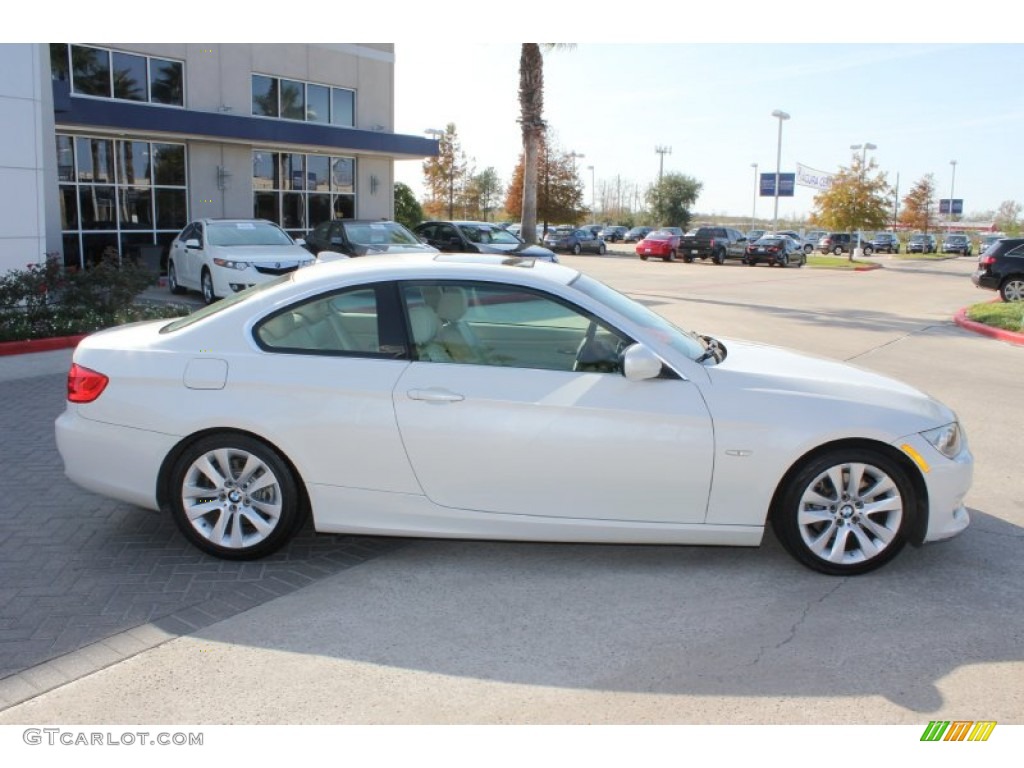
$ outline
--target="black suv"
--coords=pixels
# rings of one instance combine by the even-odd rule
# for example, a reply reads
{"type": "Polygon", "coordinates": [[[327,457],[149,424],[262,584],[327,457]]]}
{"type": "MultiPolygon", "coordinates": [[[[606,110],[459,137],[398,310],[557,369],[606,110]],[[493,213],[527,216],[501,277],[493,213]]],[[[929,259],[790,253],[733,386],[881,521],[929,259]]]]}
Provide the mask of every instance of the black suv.
{"type": "MultiPolygon", "coordinates": [[[[817,246],[819,251],[823,254],[831,253],[835,255],[852,252],[857,247],[857,235],[846,233],[829,233],[821,238],[818,242],[817,246]]],[[[866,240],[862,240],[861,245],[864,255],[869,256],[875,251],[872,244],[866,240]]]]}
{"type": "Polygon", "coordinates": [[[1003,300],[1008,302],[1024,300],[1024,238],[1002,238],[989,247],[979,258],[977,267],[971,276],[972,281],[977,287],[992,290],[998,290],[1003,300]]]}
{"type": "Polygon", "coordinates": [[[871,239],[870,244],[875,251],[880,253],[882,252],[899,254],[901,245],[897,236],[892,233],[878,233],[871,239]]]}
{"type": "Polygon", "coordinates": [[[934,235],[918,233],[911,236],[907,244],[907,253],[937,253],[938,248],[936,239],[934,235]]]}

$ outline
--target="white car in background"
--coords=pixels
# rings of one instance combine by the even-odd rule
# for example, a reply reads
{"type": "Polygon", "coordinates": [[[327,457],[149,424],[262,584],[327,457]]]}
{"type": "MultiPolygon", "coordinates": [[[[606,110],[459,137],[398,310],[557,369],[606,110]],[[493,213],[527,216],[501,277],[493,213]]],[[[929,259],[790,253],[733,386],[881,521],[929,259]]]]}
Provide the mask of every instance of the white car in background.
{"type": "Polygon", "coordinates": [[[79,344],[68,376],[68,405],[56,423],[56,440],[69,479],[89,490],[171,515],[188,540],[211,555],[234,559],[260,558],[282,547],[310,513],[318,532],[542,541],[757,546],[769,522],[786,549],[802,564],[831,575],[868,572],[890,560],[905,545],[950,538],[969,525],[964,500],[972,478],[973,457],[953,411],[906,384],[852,366],[751,342],[725,341],[679,329],[654,312],[582,273],[558,264],[483,253],[362,257],[295,271],[171,322],[162,320],[94,333],[79,344]]]}
{"type": "Polygon", "coordinates": [[[313,263],[316,259],[302,245],[274,223],[258,219],[207,219],[196,220],[186,226],[172,242],[169,253],[167,270],[168,286],[172,293],[180,294],[190,289],[199,290],[207,304],[313,263]]]}

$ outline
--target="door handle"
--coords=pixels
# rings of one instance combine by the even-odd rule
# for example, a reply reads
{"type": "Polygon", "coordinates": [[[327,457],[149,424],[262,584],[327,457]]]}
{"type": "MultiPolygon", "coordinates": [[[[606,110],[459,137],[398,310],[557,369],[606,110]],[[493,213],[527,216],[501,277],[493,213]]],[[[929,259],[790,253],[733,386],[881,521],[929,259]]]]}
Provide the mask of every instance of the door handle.
{"type": "Polygon", "coordinates": [[[413,389],[408,391],[407,394],[410,399],[438,403],[445,403],[458,402],[464,400],[464,396],[446,389],[436,388],[431,388],[427,389],[413,389]]]}

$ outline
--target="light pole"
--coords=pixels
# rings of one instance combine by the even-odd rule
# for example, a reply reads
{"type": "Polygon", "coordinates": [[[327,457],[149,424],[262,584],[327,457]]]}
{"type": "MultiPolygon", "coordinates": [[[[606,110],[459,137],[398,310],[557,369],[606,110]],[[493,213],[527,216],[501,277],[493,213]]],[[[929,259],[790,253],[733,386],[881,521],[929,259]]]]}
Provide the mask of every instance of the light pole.
{"type": "Polygon", "coordinates": [[[664,156],[667,154],[671,154],[672,148],[667,146],[659,145],[655,147],[655,152],[660,155],[659,162],[659,169],[657,199],[657,206],[660,214],[661,191],[660,186],[662,181],[663,173],[664,156]]]}
{"type": "MultiPolygon", "coordinates": [[[[585,157],[585,154],[581,153],[577,153],[574,149],[567,156],[572,160],[573,176],[574,183],[575,183],[577,171],[576,162],[577,158],[581,159],[585,157]]],[[[573,210],[575,215],[574,208],[573,210]]]]}
{"type": "Polygon", "coordinates": [[[592,214],[596,215],[596,207],[595,180],[595,168],[592,164],[586,167],[591,171],[591,175],[592,209],[592,214]]]}
{"type": "Polygon", "coordinates": [[[783,122],[791,117],[788,113],[777,109],[770,114],[779,120],[777,148],[777,162],[775,179],[774,202],[774,218],[773,231],[778,231],[778,212],[781,164],[782,128],[783,122]]]}
{"type": "Polygon", "coordinates": [[[753,168],[754,183],[753,190],[753,204],[752,208],[751,231],[756,227],[756,205],[758,193],[758,163],[751,163],[751,167],[753,168]]]}
{"type": "Polygon", "coordinates": [[[954,196],[955,184],[955,176],[957,160],[951,160],[950,163],[952,167],[951,192],[949,206],[949,216],[947,228],[947,235],[951,232],[953,217],[954,196]]]}
{"type": "MultiPolygon", "coordinates": [[[[854,151],[862,150],[861,183],[863,185],[866,178],[866,155],[868,151],[877,149],[877,146],[869,142],[862,144],[851,145],[850,149],[854,151]]],[[[861,250],[861,227],[858,226],[857,250],[861,250]]]]}

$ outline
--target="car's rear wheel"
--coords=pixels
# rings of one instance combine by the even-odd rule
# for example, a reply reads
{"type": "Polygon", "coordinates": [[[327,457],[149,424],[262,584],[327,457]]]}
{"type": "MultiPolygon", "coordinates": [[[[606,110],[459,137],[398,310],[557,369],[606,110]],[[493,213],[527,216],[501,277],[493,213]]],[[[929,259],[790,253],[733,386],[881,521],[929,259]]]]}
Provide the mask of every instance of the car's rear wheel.
{"type": "Polygon", "coordinates": [[[1014,302],[1024,300],[1024,278],[1017,276],[1006,279],[999,288],[1001,298],[1006,302],[1014,302]]]}
{"type": "Polygon", "coordinates": [[[168,286],[171,293],[179,295],[186,293],[187,289],[180,285],[177,280],[175,266],[173,261],[168,261],[167,276],[168,286]]]}
{"type": "Polygon", "coordinates": [[[598,252],[597,250],[598,255],[604,255],[607,251],[606,245],[602,243],[598,248],[598,252]]]}
{"type": "Polygon", "coordinates": [[[216,295],[215,295],[211,272],[206,268],[204,268],[201,277],[201,290],[202,296],[206,304],[211,304],[218,299],[216,295]]]}
{"type": "Polygon", "coordinates": [[[581,247],[579,243],[575,243],[572,247],[571,251],[573,255],[579,255],[581,252],[581,247]]]}
{"type": "Polygon", "coordinates": [[[862,248],[864,256],[871,256],[874,252],[872,247],[870,246],[865,246],[862,248]]]}
{"type": "Polygon", "coordinates": [[[297,484],[289,467],[275,451],[257,439],[242,434],[224,433],[204,437],[187,448],[175,463],[169,476],[168,496],[174,521],[187,539],[204,552],[224,559],[247,560],[265,556],[277,550],[291,538],[303,521],[304,515],[297,484]]]}
{"type": "Polygon", "coordinates": [[[804,253],[808,254],[812,253],[814,249],[812,245],[805,245],[803,249],[804,253]]]}
{"type": "Polygon", "coordinates": [[[778,503],[772,514],[772,526],[781,543],[792,556],[806,566],[829,575],[854,575],[878,568],[894,558],[905,544],[910,515],[916,504],[915,490],[904,469],[894,460],[879,451],[862,448],[840,448],[815,457],[789,477],[778,498],[778,503]]]}
{"type": "Polygon", "coordinates": [[[789,266],[789,258],[788,254],[783,254],[779,257],[778,262],[779,266],[784,268],[789,266]]]}
{"type": "Polygon", "coordinates": [[[640,255],[641,260],[645,260],[644,261],[648,260],[648,256],[646,255],[640,255]]]}
{"type": "Polygon", "coordinates": [[[720,265],[724,263],[726,254],[724,250],[719,249],[714,253],[713,258],[713,263],[720,265]]]}
{"type": "Polygon", "coordinates": [[[833,254],[837,256],[841,255],[843,252],[843,250],[841,246],[835,246],[832,251],[833,254]]]}

